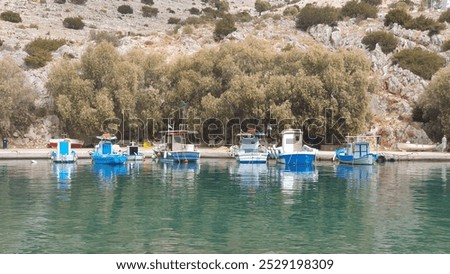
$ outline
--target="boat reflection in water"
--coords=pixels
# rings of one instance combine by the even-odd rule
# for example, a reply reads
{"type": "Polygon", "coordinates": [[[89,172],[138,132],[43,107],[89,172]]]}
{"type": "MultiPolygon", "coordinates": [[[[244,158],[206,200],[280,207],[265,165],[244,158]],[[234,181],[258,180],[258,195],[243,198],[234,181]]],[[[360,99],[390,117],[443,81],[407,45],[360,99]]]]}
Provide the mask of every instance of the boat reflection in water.
{"type": "Polygon", "coordinates": [[[350,187],[359,187],[357,188],[365,187],[372,179],[372,174],[376,171],[376,167],[372,165],[336,165],[335,168],[336,177],[342,179],[346,179],[350,187]]]}
{"type": "Polygon", "coordinates": [[[283,193],[290,194],[296,191],[300,190],[308,184],[318,182],[319,176],[318,170],[316,169],[315,165],[300,165],[296,166],[283,166],[279,168],[278,173],[280,177],[281,187],[283,193]]]}
{"type": "Polygon", "coordinates": [[[128,165],[118,165],[102,164],[96,163],[98,164],[93,165],[93,172],[97,175],[99,184],[103,185],[106,189],[112,186],[112,184],[116,182],[118,176],[123,176],[128,174],[128,165]]]}
{"type": "Polygon", "coordinates": [[[230,175],[235,177],[236,181],[240,182],[241,187],[254,187],[259,185],[261,181],[265,181],[268,180],[268,165],[264,164],[238,163],[238,162],[234,165],[230,165],[229,170],[230,175]]]}
{"type": "Polygon", "coordinates": [[[159,161],[160,166],[163,171],[163,175],[165,180],[171,181],[175,183],[179,183],[195,181],[195,177],[200,173],[200,164],[197,162],[191,162],[193,161],[188,162],[166,161],[159,161]]]}
{"type": "Polygon", "coordinates": [[[72,176],[75,172],[76,163],[55,163],[53,164],[52,165],[52,169],[57,179],[58,185],[57,183],[57,188],[61,190],[65,190],[70,189],[71,186],[72,176]]]}

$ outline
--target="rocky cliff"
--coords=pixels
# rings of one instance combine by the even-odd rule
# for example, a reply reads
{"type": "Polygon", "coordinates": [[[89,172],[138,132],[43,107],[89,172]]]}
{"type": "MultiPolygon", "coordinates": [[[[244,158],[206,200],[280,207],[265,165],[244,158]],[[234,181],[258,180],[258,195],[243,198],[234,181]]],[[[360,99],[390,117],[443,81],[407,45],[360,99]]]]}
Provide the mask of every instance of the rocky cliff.
{"type": "MultiPolygon", "coordinates": [[[[296,29],[294,19],[281,16],[263,16],[267,14],[281,14],[288,5],[285,1],[269,1],[276,9],[263,13],[261,17],[255,10],[253,0],[243,0],[229,1],[231,13],[241,11],[248,11],[255,19],[250,22],[236,24],[237,30],[229,35],[222,42],[215,42],[212,33],[214,28],[211,24],[197,27],[188,33],[181,29],[175,32],[175,26],[168,24],[168,19],[172,17],[184,19],[190,16],[189,9],[193,7],[201,9],[207,5],[203,1],[197,0],[187,1],[177,0],[161,1],[155,0],[153,7],[159,10],[157,17],[143,17],[141,10],[142,4],[140,0],[112,1],[89,0],[83,6],[70,3],[58,4],[51,0],[2,0],[0,11],[13,11],[21,14],[22,22],[17,24],[0,20],[0,40],[4,41],[0,48],[0,59],[10,55],[23,69],[33,91],[37,94],[36,105],[45,106],[51,98],[44,86],[53,63],[38,69],[29,69],[24,65],[25,45],[36,38],[64,38],[69,42],[54,53],[52,62],[56,62],[68,54],[79,59],[88,45],[95,43],[91,38],[91,32],[106,31],[120,35],[118,50],[123,53],[132,48],[139,48],[149,51],[165,52],[169,60],[180,56],[192,54],[204,48],[216,47],[222,43],[244,40],[247,36],[271,41],[275,49],[282,49],[288,44],[303,49],[320,44],[332,51],[343,48],[349,49],[358,48],[365,49],[361,41],[367,31],[386,30],[383,20],[390,4],[397,1],[383,1],[378,18],[365,20],[350,19],[342,21],[335,27],[320,25],[310,28],[306,33],[296,29]],[[86,25],[81,31],[64,28],[62,22],[64,18],[81,16],[86,25]],[[133,14],[118,14],[117,7],[125,4],[133,7],[133,14]]],[[[412,107],[429,82],[391,63],[391,54],[386,55],[378,47],[373,51],[366,50],[368,58],[372,61],[374,87],[370,104],[373,116],[372,121],[367,127],[367,132],[382,135],[383,146],[390,147],[399,141],[431,142],[418,124],[411,121],[412,107]]],[[[398,50],[405,48],[422,47],[440,53],[449,63],[450,52],[440,52],[440,47],[444,41],[450,38],[450,31],[448,27],[438,35],[429,37],[426,32],[405,29],[396,25],[389,29],[400,41],[398,50]]],[[[59,126],[57,117],[50,115],[41,119],[26,132],[12,132],[12,145],[21,146],[41,146],[51,137],[59,134],[59,126]]],[[[411,14],[415,16],[422,15],[436,19],[442,11],[429,9],[419,10],[420,1],[412,1],[417,4],[411,14]]],[[[308,3],[316,2],[320,5],[330,5],[339,6],[348,1],[313,1],[303,0],[294,3],[300,7],[308,3]]]]}

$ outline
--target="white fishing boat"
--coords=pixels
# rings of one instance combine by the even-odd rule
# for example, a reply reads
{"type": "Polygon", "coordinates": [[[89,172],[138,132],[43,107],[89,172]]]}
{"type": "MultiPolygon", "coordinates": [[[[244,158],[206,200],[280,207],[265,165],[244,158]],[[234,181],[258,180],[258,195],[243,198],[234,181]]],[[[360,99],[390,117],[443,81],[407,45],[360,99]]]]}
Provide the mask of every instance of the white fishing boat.
{"type": "Polygon", "coordinates": [[[255,131],[248,131],[250,132],[242,133],[238,134],[239,140],[239,145],[232,146],[230,149],[230,155],[236,159],[240,163],[249,163],[253,164],[260,163],[267,163],[269,153],[266,147],[262,146],[259,139],[265,136],[263,133],[253,132],[255,131]]]}
{"type": "Polygon", "coordinates": [[[377,154],[370,151],[370,144],[367,140],[368,137],[364,136],[347,136],[347,143],[345,147],[340,149],[336,150],[335,155],[335,159],[337,159],[340,163],[344,164],[361,165],[373,165],[377,160],[379,156],[378,152],[377,154]]]}
{"type": "Polygon", "coordinates": [[[287,129],[282,131],[282,146],[270,150],[270,157],[277,159],[277,162],[288,166],[305,165],[310,165],[314,164],[318,150],[303,144],[303,133],[301,129],[287,129]]]}
{"type": "Polygon", "coordinates": [[[437,146],[436,144],[418,144],[407,142],[405,143],[397,143],[397,148],[402,151],[431,151],[436,150],[437,146]]]}
{"type": "Polygon", "coordinates": [[[127,145],[127,150],[124,154],[126,155],[127,159],[127,161],[143,161],[145,160],[145,156],[144,153],[140,152],[139,151],[139,146],[134,143],[135,142],[130,142],[132,143],[128,146],[127,145]]]}

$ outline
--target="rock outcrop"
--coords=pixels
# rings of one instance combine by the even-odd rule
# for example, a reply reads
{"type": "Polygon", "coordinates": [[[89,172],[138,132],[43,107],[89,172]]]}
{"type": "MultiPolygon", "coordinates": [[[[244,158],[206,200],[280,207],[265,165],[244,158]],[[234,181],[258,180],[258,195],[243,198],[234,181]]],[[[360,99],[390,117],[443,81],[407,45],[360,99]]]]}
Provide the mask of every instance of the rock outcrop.
{"type": "MultiPolygon", "coordinates": [[[[36,38],[64,38],[70,42],[53,53],[53,63],[68,55],[78,59],[89,44],[93,43],[90,38],[90,33],[94,31],[106,31],[122,34],[118,48],[120,52],[125,52],[133,48],[138,48],[166,53],[169,59],[182,55],[190,55],[204,48],[219,46],[212,38],[213,25],[198,26],[189,34],[183,33],[182,29],[175,33],[174,26],[166,23],[171,16],[183,19],[191,16],[188,10],[193,7],[204,8],[206,4],[201,0],[185,1],[155,1],[154,6],[159,12],[156,18],[146,18],[141,15],[142,1],[109,1],[89,0],[85,5],[58,4],[51,0],[24,0],[19,1],[5,0],[0,2],[4,10],[10,10],[20,14],[23,22],[19,24],[0,21],[0,40],[4,41],[0,49],[0,58],[11,56],[23,67],[30,85],[37,94],[36,106],[45,106],[51,98],[45,87],[51,64],[39,69],[26,69],[23,60],[27,55],[23,50],[25,45],[36,38]],[[63,27],[62,22],[64,18],[82,16],[86,26],[83,30],[71,30],[63,27]],[[124,4],[130,5],[134,9],[134,14],[124,15],[117,12],[117,7],[124,4]]],[[[289,44],[302,50],[318,43],[332,51],[342,48],[366,50],[368,57],[372,61],[373,79],[376,88],[372,94],[370,104],[373,115],[373,121],[368,127],[368,132],[382,135],[386,147],[392,146],[395,142],[408,140],[430,142],[420,125],[411,122],[412,110],[420,95],[428,85],[427,81],[391,63],[391,54],[385,55],[378,46],[374,51],[367,51],[360,41],[368,31],[386,30],[383,21],[388,5],[395,1],[383,1],[382,9],[377,19],[360,20],[352,19],[340,22],[334,27],[319,25],[312,27],[306,32],[297,30],[293,19],[283,18],[275,20],[271,17],[263,18],[246,23],[238,23],[236,31],[230,34],[222,43],[232,40],[239,41],[251,36],[271,41],[275,48],[280,50],[289,44]]],[[[405,29],[395,24],[390,30],[400,41],[398,49],[420,47],[439,52],[442,43],[450,37],[450,32],[448,28],[440,34],[430,37],[424,32],[405,29]]],[[[49,116],[40,120],[26,132],[13,132],[16,145],[41,144],[54,135],[59,134],[59,125],[57,117],[49,116]]],[[[254,8],[254,0],[230,1],[231,12],[240,11],[247,11],[254,16],[258,15],[254,8]]],[[[303,0],[293,3],[301,7],[308,3],[316,2],[322,5],[342,6],[346,1],[318,1],[303,0]]],[[[281,13],[286,6],[286,1],[268,1],[280,7],[274,13],[281,13]]],[[[441,11],[425,10],[426,16],[436,18],[441,11]]],[[[440,53],[449,63],[450,52],[440,53]]],[[[412,1],[419,5],[421,1],[412,1]]],[[[420,12],[414,11],[415,17],[420,12]]]]}

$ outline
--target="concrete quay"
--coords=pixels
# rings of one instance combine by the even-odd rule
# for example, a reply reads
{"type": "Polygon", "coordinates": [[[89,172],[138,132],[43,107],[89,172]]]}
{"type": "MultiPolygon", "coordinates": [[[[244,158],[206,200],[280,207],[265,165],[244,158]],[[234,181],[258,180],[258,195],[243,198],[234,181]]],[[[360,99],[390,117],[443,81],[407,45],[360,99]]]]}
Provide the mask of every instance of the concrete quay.
{"type": "MultiPolygon", "coordinates": [[[[415,152],[393,151],[377,151],[385,157],[386,161],[450,161],[450,153],[440,152],[415,152]]],[[[28,159],[32,160],[39,159],[50,159],[50,153],[55,149],[49,148],[14,148],[10,149],[4,149],[0,150],[0,160],[17,160],[28,159]]],[[[204,147],[200,147],[199,150],[201,153],[201,158],[226,158],[230,159],[233,158],[229,155],[227,147],[220,147],[214,148],[204,147]]],[[[334,151],[324,151],[320,150],[317,156],[317,161],[333,161],[334,151]]],[[[79,149],[75,149],[79,159],[90,159],[90,153],[94,148],[81,148],[79,149]]],[[[140,148],[140,152],[144,153],[147,158],[151,158],[153,156],[153,152],[151,148],[140,148]]],[[[123,148],[124,152],[127,148],[123,148]]]]}

